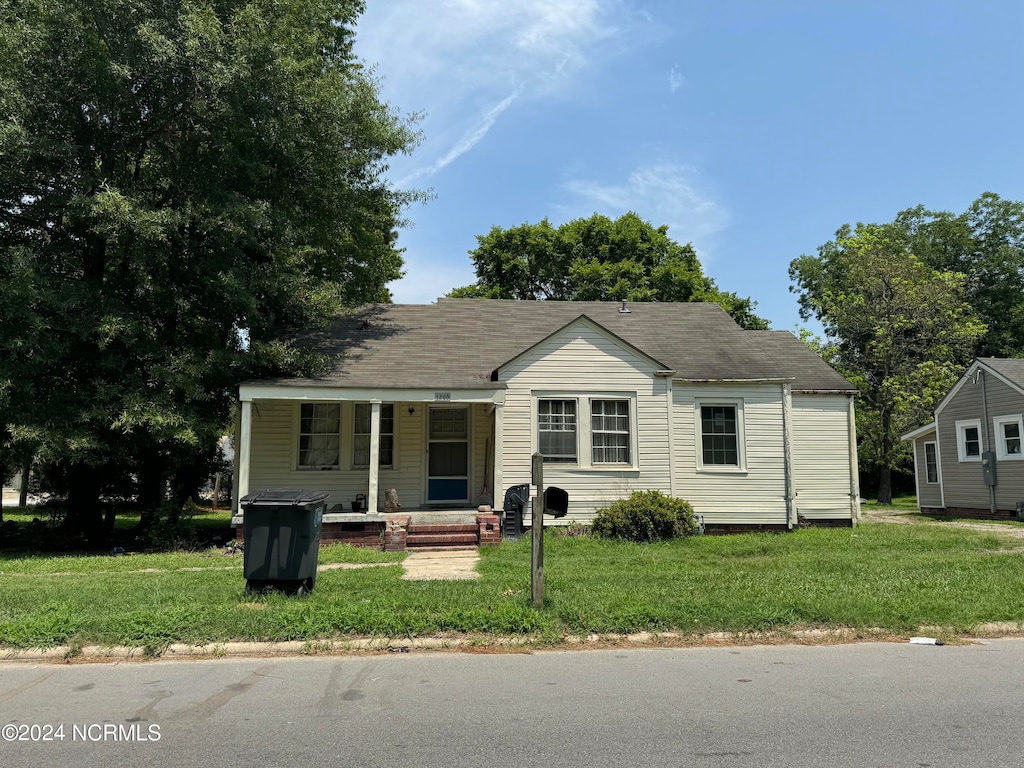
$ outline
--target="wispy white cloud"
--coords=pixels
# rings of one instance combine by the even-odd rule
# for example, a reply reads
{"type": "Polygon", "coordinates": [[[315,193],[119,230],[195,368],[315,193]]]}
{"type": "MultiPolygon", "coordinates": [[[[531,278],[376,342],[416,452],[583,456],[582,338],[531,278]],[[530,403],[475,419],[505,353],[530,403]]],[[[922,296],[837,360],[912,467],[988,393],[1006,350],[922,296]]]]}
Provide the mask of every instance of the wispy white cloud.
{"type": "Polygon", "coordinates": [[[413,159],[394,162],[406,182],[431,176],[471,150],[515,103],[527,98],[553,98],[575,75],[602,56],[610,55],[611,47],[602,44],[619,36],[624,0],[394,0],[369,4],[357,27],[356,53],[377,70],[385,99],[404,111],[426,114],[420,125],[425,136],[413,159]]]}
{"type": "Polygon", "coordinates": [[[710,254],[710,242],[713,236],[725,227],[729,219],[727,211],[718,203],[698,189],[699,176],[693,168],[680,164],[667,162],[644,165],[634,169],[623,183],[608,183],[591,180],[574,180],[563,185],[573,199],[569,203],[558,206],[559,213],[566,218],[588,216],[594,212],[615,217],[632,210],[655,226],[668,225],[670,236],[678,242],[693,242],[705,264],[710,254]]]}
{"type": "Polygon", "coordinates": [[[669,73],[669,84],[670,90],[673,94],[685,84],[685,78],[677,66],[673,66],[669,73]]]}
{"type": "Polygon", "coordinates": [[[407,187],[421,177],[432,175],[446,166],[470,150],[483,139],[504,111],[509,108],[522,92],[521,85],[481,116],[479,120],[441,157],[435,161],[429,166],[417,169],[396,183],[399,188],[407,187]]]}

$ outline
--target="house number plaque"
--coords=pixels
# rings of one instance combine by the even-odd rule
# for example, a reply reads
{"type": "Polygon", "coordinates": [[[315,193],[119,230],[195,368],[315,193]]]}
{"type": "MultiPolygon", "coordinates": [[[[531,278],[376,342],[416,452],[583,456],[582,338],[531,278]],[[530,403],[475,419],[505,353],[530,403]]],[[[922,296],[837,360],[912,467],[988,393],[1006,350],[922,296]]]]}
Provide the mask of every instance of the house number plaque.
{"type": "Polygon", "coordinates": [[[451,392],[435,392],[435,401],[452,401],[451,392]]]}

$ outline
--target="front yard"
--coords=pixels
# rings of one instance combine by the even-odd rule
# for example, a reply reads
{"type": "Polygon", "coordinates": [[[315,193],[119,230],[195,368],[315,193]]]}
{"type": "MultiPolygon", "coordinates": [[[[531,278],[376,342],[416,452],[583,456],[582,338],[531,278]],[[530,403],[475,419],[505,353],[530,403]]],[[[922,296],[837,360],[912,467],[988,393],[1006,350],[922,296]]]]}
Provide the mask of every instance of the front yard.
{"type": "Polygon", "coordinates": [[[118,557],[2,556],[0,565],[0,648],[68,647],[130,645],[157,655],[171,643],[203,644],[232,641],[333,640],[358,637],[398,638],[471,635],[485,643],[490,636],[522,636],[537,644],[558,644],[568,637],[647,631],[670,631],[697,638],[712,632],[742,633],[844,628],[866,635],[911,635],[926,627],[947,637],[971,634],[988,622],[1024,622],[1024,573],[1018,541],[999,535],[938,524],[901,525],[865,524],[853,529],[806,529],[787,534],[755,534],[695,538],[662,544],[635,545],[549,535],[546,544],[546,605],[539,612],[529,605],[529,541],[481,550],[479,581],[404,582],[398,556],[335,545],[321,549],[320,564],[383,562],[392,566],[322,569],[311,597],[245,596],[241,555],[175,553],[118,557]]]}

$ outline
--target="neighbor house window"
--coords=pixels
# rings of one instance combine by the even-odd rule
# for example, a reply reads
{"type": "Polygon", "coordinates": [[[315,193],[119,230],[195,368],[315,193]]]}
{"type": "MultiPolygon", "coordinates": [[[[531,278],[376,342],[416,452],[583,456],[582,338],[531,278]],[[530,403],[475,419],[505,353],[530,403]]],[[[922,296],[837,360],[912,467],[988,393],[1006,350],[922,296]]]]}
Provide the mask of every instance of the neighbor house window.
{"type": "Polygon", "coordinates": [[[570,399],[539,399],[538,404],[538,450],[544,457],[544,462],[565,463],[577,463],[577,401],[570,399]]]}
{"type": "MultiPolygon", "coordinates": [[[[353,432],[353,467],[368,467],[370,463],[371,413],[372,406],[368,403],[356,403],[354,409],[353,432]]],[[[394,456],[394,404],[381,404],[380,417],[379,467],[392,467],[394,456]]]]}
{"type": "Polygon", "coordinates": [[[997,457],[1001,460],[1016,459],[1024,459],[1024,453],[1022,453],[1022,438],[1024,438],[1024,416],[1018,415],[997,417],[993,420],[996,438],[997,457]]]}
{"type": "Polygon", "coordinates": [[[980,461],[982,450],[981,423],[979,419],[958,421],[955,423],[957,434],[958,456],[960,462],[975,461],[980,461]]]}
{"type": "Polygon", "coordinates": [[[341,420],[339,403],[301,403],[300,408],[298,465],[299,469],[334,469],[340,467],[340,430],[341,420]]]}
{"type": "Polygon", "coordinates": [[[927,483],[933,484],[938,482],[938,468],[936,443],[927,441],[924,445],[924,449],[926,476],[927,483]]]}
{"type": "Polygon", "coordinates": [[[700,410],[701,436],[701,450],[702,462],[705,467],[740,467],[739,419],[736,405],[701,405],[700,410]]]}
{"type": "Polygon", "coordinates": [[[593,399],[591,403],[591,447],[593,464],[630,464],[630,425],[629,400],[603,400],[593,399]]]}

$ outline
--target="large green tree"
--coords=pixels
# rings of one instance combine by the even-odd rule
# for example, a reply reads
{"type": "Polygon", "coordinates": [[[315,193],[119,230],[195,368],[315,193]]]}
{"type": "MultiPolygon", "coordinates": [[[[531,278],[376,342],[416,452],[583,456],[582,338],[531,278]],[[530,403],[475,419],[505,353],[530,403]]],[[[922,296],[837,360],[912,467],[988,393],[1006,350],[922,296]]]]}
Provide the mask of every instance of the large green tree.
{"type": "Polygon", "coordinates": [[[655,227],[631,212],[615,220],[598,214],[554,227],[547,219],[506,229],[495,226],[487,235],[477,236],[478,247],[470,252],[478,280],[474,284],[453,290],[450,297],[565,300],[704,301],[720,304],[744,329],[766,329],[768,322],[754,314],[755,302],[721,290],[704,272],[691,244],[681,245],[668,236],[668,226],[655,227]]]}
{"type": "Polygon", "coordinates": [[[895,236],[903,237],[907,248],[936,270],[962,272],[967,278],[967,297],[988,329],[975,348],[976,356],[1013,357],[1024,356],[1024,203],[1003,199],[991,192],[982,195],[961,214],[930,211],[921,206],[903,211],[896,218],[891,228],[895,236]]]}
{"type": "Polygon", "coordinates": [[[0,0],[0,417],[6,446],[33,446],[67,488],[73,521],[86,531],[100,524],[100,494],[131,477],[139,484],[134,490],[156,501],[169,481],[181,495],[196,485],[225,423],[238,381],[270,371],[292,370],[303,361],[275,340],[283,329],[309,327],[347,303],[390,299],[385,283],[399,277],[402,260],[391,235],[411,194],[394,190],[381,178],[388,156],[409,150],[417,137],[407,121],[379,100],[375,83],[352,52],[353,29],[364,4],[348,0],[0,0]]]}
{"type": "Polygon", "coordinates": [[[860,389],[857,414],[861,465],[878,472],[878,502],[891,503],[891,471],[905,462],[908,453],[899,436],[927,420],[936,404],[959,375],[985,329],[967,300],[967,280],[961,272],[935,270],[909,250],[904,231],[900,227],[857,224],[856,229],[845,225],[837,233],[836,239],[820,247],[816,256],[802,256],[791,263],[790,276],[799,295],[803,317],[819,319],[827,336],[819,351],[860,389]]]}

